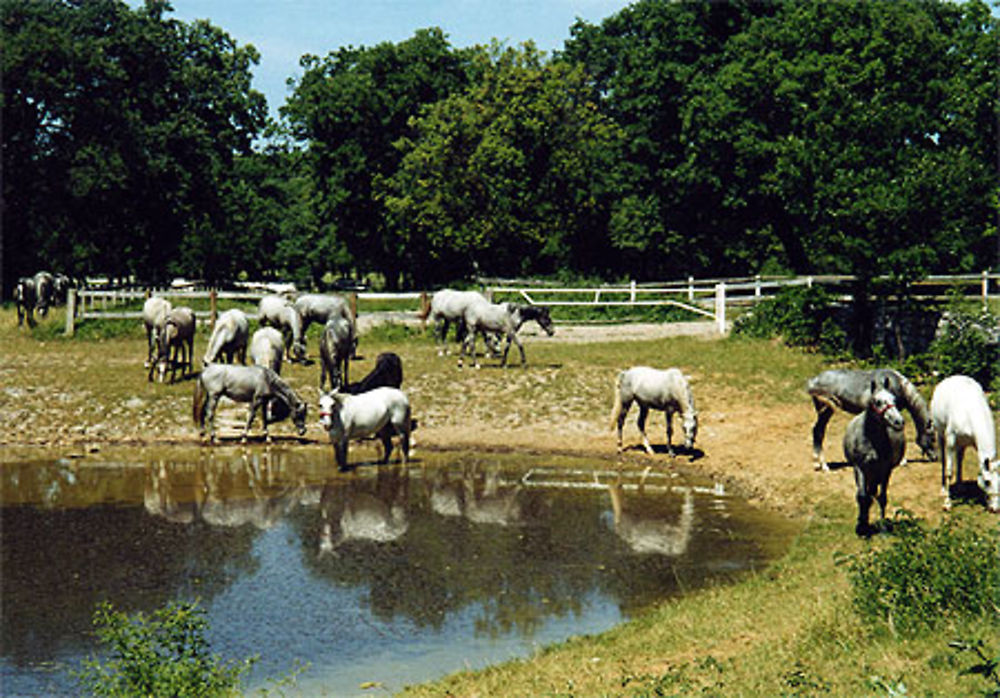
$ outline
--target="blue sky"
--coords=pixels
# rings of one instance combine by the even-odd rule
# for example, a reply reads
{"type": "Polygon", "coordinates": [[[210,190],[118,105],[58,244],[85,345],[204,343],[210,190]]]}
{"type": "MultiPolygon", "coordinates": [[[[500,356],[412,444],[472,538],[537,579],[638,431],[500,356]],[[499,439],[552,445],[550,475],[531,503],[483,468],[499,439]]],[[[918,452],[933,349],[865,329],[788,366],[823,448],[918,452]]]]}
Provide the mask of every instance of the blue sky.
{"type": "MultiPolygon", "coordinates": [[[[569,28],[578,17],[595,24],[629,4],[628,0],[170,0],[175,12],[168,16],[181,20],[207,19],[227,32],[240,44],[253,44],[262,56],[254,71],[254,87],[265,94],[271,114],[275,114],[288,95],[287,78],[302,75],[298,63],[300,56],[307,53],[323,56],[342,46],[371,46],[384,41],[399,42],[411,37],[417,29],[435,26],[442,28],[453,46],[460,47],[488,43],[494,37],[513,46],[530,39],[542,50],[561,49],[569,34],[569,28]]],[[[142,0],[133,0],[129,4],[138,5],[142,0]]]]}

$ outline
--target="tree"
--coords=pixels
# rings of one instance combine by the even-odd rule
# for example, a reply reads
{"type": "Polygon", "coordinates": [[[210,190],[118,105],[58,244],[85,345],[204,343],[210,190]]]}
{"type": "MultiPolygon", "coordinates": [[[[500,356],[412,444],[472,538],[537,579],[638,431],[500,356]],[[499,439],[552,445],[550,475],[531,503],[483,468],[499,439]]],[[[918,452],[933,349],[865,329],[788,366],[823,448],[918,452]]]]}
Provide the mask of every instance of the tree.
{"type": "Polygon", "coordinates": [[[5,285],[10,283],[11,272],[26,273],[43,265],[76,274],[96,272],[158,280],[173,272],[220,278],[232,270],[223,246],[205,242],[228,234],[221,195],[237,153],[249,153],[252,141],[263,124],[266,104],[262,95],[250,89],[250,68],[259,58],[253,46],[239,47],[224,31],[202,20],[191,24],[163,18],[170,5],[152,0],[135,11],[118,0],[43,2],[4,0],[0,6],[2,31],[4,208],[3,215],[5,249],[5,285]]]}
{"type": "Polygon", "coordinates": [[[614,122],[598,113],[582,68],[559,61],[549,61],[530,44],[518,49],[496,46],[480,55],[480,78],[464,91],[427,108],[414,123],[415,137],[398,142],[403,158],[398,172],[380,188],[394,227],[408,238],[412,266],[421,276],[418,282],[442,281],[479,271],[494,274],[544,274],[567,268],[577,271],[607,271],[608,246],[606,233],[614,189],[613,164],[621,152],[621,134],[614,122]]]}
{"type": "Polygon", "coordinates": [[[417,31],[412,38],[398,44],[386,42],[370,48],[340,48],[323,59],[306,55],[301,62],[305,72],[281,113],[288,119],[294,137],[308,144],[308,154],[314,185],[319,224],[326,236],[335,236],[351,256],[352,264],[380,271],[389,287],[397,287],[405,264],[402,246],[387,227],[381,203],[374,197],[373,183],[379,176],[390,176],[399,164],[400,152],[391,144],[409,132],[409,121],[423,105],[433,103],[466,84],[468,78],[465,52],[451,50],[443,32],[437,28],[417,31]]]}

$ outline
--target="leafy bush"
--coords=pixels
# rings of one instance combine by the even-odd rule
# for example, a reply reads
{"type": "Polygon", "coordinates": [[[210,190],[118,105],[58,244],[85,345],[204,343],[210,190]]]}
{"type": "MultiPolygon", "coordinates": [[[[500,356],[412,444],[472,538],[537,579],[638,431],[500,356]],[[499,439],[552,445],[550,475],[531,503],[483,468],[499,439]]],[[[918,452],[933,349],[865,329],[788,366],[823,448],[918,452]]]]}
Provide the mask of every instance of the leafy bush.
{"type": "Polygon", "coordinates": [[[760,338],[781,337],[788,345],[813,347],[831,354],[841,354],[846,348],[846,335],[833,319],[831,297],[825,289],[819,286],[795,286],[782,288],[774,297],[764,300],[747,313],[738,318],[733,327],[734,334],[760,338]]]}
{"type": "Polygon", "coordinates": [[[211,654],[205,635],[207,624],[203,611],[194,603],[171,603],[147,617],[141,613],[131,616],[114,609],[110,603],[104,601],[96,608],[93,620],[98,638],[109,656],[105,664],[96,659],[85,661],[77,676],[81,687],[95,696],[188,696],[207,697],[237,695],[243,677],[255,660],[249,659],[239,663],[224,663],[216,656],[211,654]]]}
{"type": "Polygon", "coordinates": [[[935,339],[929,349],[933,369],[942,376],[962,374],[975,378],[984,388],[992,386],[1000,377],[1000,350],[997,343],[995,328],[1000,327],[1000,317],[988,311],[970,311],[954,305],[949,310],[947,321],[940,336],[935,339]],[[991,337],[990,329],[994,330],[991,337]]]}
{"type": "Polygon", "coordinates": [[[969,516],[956,512],[937,529],[929,529],[919,521],[906,514],[896,519],[894,542],[885,549],[872,549],[851,558],[849,566],[854,606],[865,620],[886,624],[900,634],[911,636],[923,630],[936,628],[946,620],[997,620],[1000,597],[1000,527],[976,525],[969,516]]]}

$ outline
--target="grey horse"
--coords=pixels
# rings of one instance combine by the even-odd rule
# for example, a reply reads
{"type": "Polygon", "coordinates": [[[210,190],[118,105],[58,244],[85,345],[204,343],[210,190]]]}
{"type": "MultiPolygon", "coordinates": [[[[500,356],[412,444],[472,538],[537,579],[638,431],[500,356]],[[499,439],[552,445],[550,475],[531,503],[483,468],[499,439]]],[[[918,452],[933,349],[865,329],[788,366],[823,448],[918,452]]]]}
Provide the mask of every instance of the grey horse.
{"type": "Polygon", "coordinates": [[[892,369],[858,370],[833,369],[822,372],[807,382],[806,389],[812,399],[816,414],[816,421],[813,428],[813,444],[814,466],[817,470],[829,470],[823,455],[823,442],[828,422],[837,408],[852,414],[858,414],[864,410],[871,395],[870,387],[873,381],[881,384],[884,378],[888,380],[888,390],[893,394],[898,408],[909,411],[914,420],[917,433],[916,442],[928,459],[936,459],[934,425],[926,402],[913,384],[903,375],[892,369]]]}
{"type": "MultiPolygon", "coordinates": [[[[355,319],[347,300],[341,296],[329,294],[302,294],[294,301],[294,307],[299,311],[303,323],[302,327],[303,337],[311,324],[316,323],[324,326],[331,320],[337,318],[343,318],[351,323],[354,337],[358,336],[355,319]]],[[[355,350],[352,349],[352,357],[355,350]]]]}
{"type": "Polygon", "coordinates": [[[142,312],[143,323],[147,339],[147,359],[144,365],[147,369],[153,365],[153,355],[159,340],[159,336],[165,323],[172,306],[169,300],[156,296],[151,296],[145,300],[142,312]]]}
{"type": "Polygon", "coordinates": [[[339,389],[348,382],[348,377],[350,358],[356,344],[353,324],[348,320],[342,317],[336,317],[326,322],[320,340],[320,362],[321,366],[320,389],[322,391],[328,375],[330,384],[332,390],[339,389]]]}
{"type": "Polygon", "coordinates": [[[195,313],[188,307],[172,308],[167,315],[156,344],[156,356],[149,368],[148,380],[152,381],[154,369],[158,369],[159,381],[164,382],[168,366],[171,372],[170,382],[174,382],[178,363],[181,367],[183,376],[187,370],[193,370],[193,344],[196,326],[195,313]]]}
{"type": "Polygon", "coordinates": [[[257,330],[251,338],[249,346],[249,352],[250,360],[253,365],[265,366],[280,374],[285,349],[283,336],[279,330],[273,327],[264,327],[257,330]]]}
{"type": "Polygon", "coordinates": [[[36,295],[36,308],[43,317],[47,315],[49,306],[54,304],[55,300],[55,278],[49,271],[39,271],[33,277],[36,295]]]}
{"type": "Polygon", "coordinates": [[[222,359],[230,363],[237,359],[245,365],[247,348],[249,337],[249,322],[244,311],[235,308],[226,311],[218,317],[214,326],[203,361],[206,366],[222,359]]]}
{"type": "Polygon", "coordinates": [[[268,403],[274,400],[281,400],[289,407],[299,435],[305,434],[307,405],[276,372],[266,367],[217,364],[210,364],[200,374],[195,384],[192,414],[194,421],[204,437],[206,420],[209,426],[210,441],[215,442],[215,413],[218,402],[223,395],[234,401],[250,403],[247,420],[241,438],[246,441],[250,427],[258,409],[261,413],[265,438],[270,441],[268,429],[269,417],[268,403]]]}
{"type": "Polygon", "coordinates": [[[259,302],[258,309],[258,320],[261,326],[270,326],[278,328],[283,334],[287,358],[292,361],[303,361],[306,355],[305,338],[303,327],[303,318],[294,305],[281,296],[272,295],[263,297],[259,302]]]}
{"type": "Polygon", "coordinates": [[[435,336],[439,355],[447,354],[447,335],[450,327],[453,323],[456,328],[456,341],[463,342],[467,332],[464,317],[465,311],[470,305],[480,303],[489,304],[488,299],[482,294],[476,291],[461,291],[453,289],[442,289],[434,293],[428,306],[418,316],[423,320],[430,319],[434,326],[435,336]]]}
{"type": "Polygon", "coordinates": [[[881,520],[884,521],[887,501],[887,490],[891,471],[901,462],[905,448],[904,419],[896,404],[896,399],[890,389],[890,378],[882,375],[880,384],[870,380],[868,390],[870,397],[864,410],[849,422],[844,436],[843,445],[845,457],[854,470],[858,515],[855,531],[858,536],[868,536],[875,531],[869,523],[869,512],[873,498],[880,506],[881,520]]]}
{"type": "Polygon", "coordinates": [[[26,321],[29,327],[33,327],[35,324],[33,313],[36,306],[37,295],[33,277],[20,277],[14,290],[14,296],[16,303],[18,322],[19,327],[26,321]]]}
{"type": "Polygon", "coordinates": [[[517,335],[518,329],[528,320],[534,320],[551,337],[555,330],[547,309],[543,307],[533,306],[522,306],[507,303],[495,304],[487,302],[470,303],[465,309],[463,316],[467,331],[459,358],[459,366],[462,366],[465,355],[471,353],[474,366],[479,367],[475,346],[476,336],[481,335],[486,343],[490,334],[497,333],[507,338],[502,355],[501,365],[506,367],[510,347],[513,342],[519,349],[522,366],[527,362],[523,345],[517,335]]]}
{"type": "Polygon", "coordinates": [[[665,411],[667,449],[669,455],[674,456],[672,441],[672,414],[681,412],[685,440],[684,447],[689,450],[693,448],[698,426],[697,413],[690,384],[682,372],[676,368],[662,370],[644,366],[636,366],[620,372],[615,380],[615,394],[612,415],[612,425],[617,428],[617,449],[622,452],[622,430],[629,409],[634,401],[640,406],[637,424],[646,452],[652,455],[653,451],[645,432],[645,424],[650,408],[665,411]]]}

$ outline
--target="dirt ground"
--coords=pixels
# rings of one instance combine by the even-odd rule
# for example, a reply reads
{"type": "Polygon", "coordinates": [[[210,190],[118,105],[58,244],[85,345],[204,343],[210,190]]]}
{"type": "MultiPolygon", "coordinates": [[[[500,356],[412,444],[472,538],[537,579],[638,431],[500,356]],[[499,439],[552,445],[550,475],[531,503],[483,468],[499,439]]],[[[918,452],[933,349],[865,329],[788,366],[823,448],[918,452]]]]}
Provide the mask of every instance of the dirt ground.
{"type": "MultiPolygon", "coordinates": [[[[755,395],[693,377],[700,421],[695,453],[670,458],[662,448],[665,440],[663,413],[653,413],[646,428],[658,453],[647,455],[640,448],[633,410],[625,429],[626,452],[618,456],[610,423],[611,394],[607,368],[556,363],[531,366],[531,370],[499,369],[494,363],[481,369],[457,369],[453,357],[439,357],[432,346],[423,343],[412,350],[404,382],[418,421],[418,450],[485,449],[576,454],[600,459],[599,468],[615,462],[626,468],[675,468],[709,476],[769,507],[797,518],[816,515],[818,503],[831,501],[843,517],[853,509],[853,476],[849,467],[816,473],[811,462],[812,407],[804,394],[801,404],[764,405],[755,395]]],[[[0,453],[0,460],[51,455],[81,458],[117,447],[199,442],[198,434],[191,420],[191,378],[174,385],[148,383],[142,365],[143,340],[110,340],[98,343],[52,341],[46,345],[15,329],[12,311],[0,316],[0,453]]],[[[521,334],[533,357],[556,343],[588,344],[692,336],[709,343],[718,339],[712,323],[561,327],[553,338],[527,327],[521,334]]],[[[890,509],[901,506],[923,516],[934,516],[940,509],[939,465],[925,461],[913,443],[912,425],[908,426],[908,465],[895,473],[890,490],[890,509]]],[[[317,366],[287,366],[284,374],[311,406],[318,402],[317,366]]],[[[827,457],[834,462],[842,458],[840,442],[848,417],[838,413],[828,426],[827,457]]],[[[246,408],[234,405],[222,411],[223,433],[233,437],[246,408]]],[[[311,414],[305,442],[324,447],[326,436],[311,414]]],[[[272,427],[279,442],[296,443],[289,424],[272,427]]],[[[356,379],[370,368],[375,351],[351,369],[356,379]]]]}

